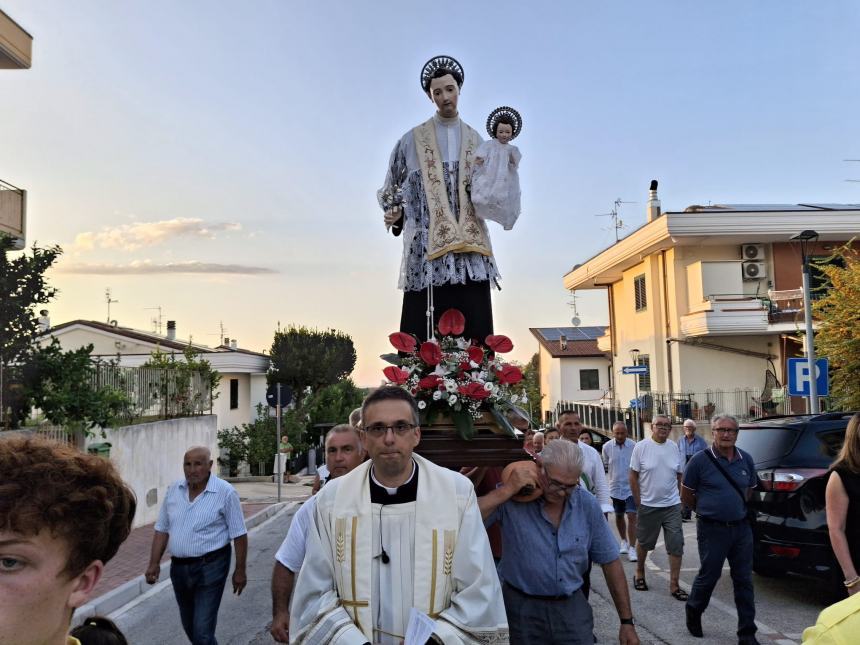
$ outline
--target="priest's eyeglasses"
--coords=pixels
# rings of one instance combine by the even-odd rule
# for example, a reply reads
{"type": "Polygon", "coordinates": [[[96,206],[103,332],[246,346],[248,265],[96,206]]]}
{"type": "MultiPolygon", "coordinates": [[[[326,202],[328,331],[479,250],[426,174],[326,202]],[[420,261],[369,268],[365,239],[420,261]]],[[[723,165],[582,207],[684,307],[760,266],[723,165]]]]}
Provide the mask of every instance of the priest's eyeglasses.
{"type": "Polygon", "coordinates": [[[396,436],[403,436],[412,430],[417,427],[417,425],[404,422],[398,422],[391,425],[380,424],[382,423],[373,424],[365,428],[364,427],[366,433],[375,438],[382,438],[390,429],[396,436]]]}

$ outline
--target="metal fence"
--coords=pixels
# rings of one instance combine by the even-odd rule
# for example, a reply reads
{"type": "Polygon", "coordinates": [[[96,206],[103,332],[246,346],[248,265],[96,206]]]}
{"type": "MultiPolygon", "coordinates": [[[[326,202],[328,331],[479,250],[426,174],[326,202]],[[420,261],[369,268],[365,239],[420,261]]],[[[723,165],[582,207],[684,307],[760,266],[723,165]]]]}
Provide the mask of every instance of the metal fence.
{"type": "MultiPolygon", "coordinates": [[[[702,392],[676,392],[671,394],[664,392],[648,391],[638,398],[640,422],[649,422],[656,414],[669,416],[673,424],[681,424],[687,417],[699,421],[708,421],[716,414],[730,414],[742,421],[758,418],[792,413],[791,399],[782,387],[765,392],[759,389],[739,388],[732,390],[709,389],[702,392]]],[[[633,436],[642,436],[633,427],[635,420],[634,407],[622,408],[613,406],[605,402],[590,402],[558,401],[555,410],[547,412],[545,422],[553,425],[561,413],[568,410],[576,411],[585,426],[608,434],[616,421],[620,420],[626,423],[633,436]]]]}
{"type": "Polygon", "coordinates": [[[133,422],[149,418],[160,419],[200,415],[208,413],[212,410],[212,393],[208,381],[202,373],[171,369],[142,367],[133,368],[108,365],[98,365],[92,376],[91,384],[94,389],[112,389],[121,393],[126,401],[121,417],[124,422],[133,422]]]}

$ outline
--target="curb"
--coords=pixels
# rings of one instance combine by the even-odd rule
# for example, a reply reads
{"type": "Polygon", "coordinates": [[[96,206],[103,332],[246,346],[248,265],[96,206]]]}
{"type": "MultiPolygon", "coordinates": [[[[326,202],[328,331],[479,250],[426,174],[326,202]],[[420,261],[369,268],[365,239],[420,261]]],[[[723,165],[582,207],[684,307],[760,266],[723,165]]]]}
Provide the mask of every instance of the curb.
{"type": "MultiPolygon", "coordinates": [[[[71,628],[79,625],[86,619],[93,616],[106,616],[115,612],[144,594],[155,589],[160,589],[164,585],[170,584],[170,559],[161,564],[160,574],[157,582],[152,585],[148,584],[142,574],[77,608],[74,612],[71,623],[71,628]]],[[[249,534],[255,528],[267,520],[284,511],[298,504],[298,502],[276,502],[246,519],[245,524],[249,534]]]]}

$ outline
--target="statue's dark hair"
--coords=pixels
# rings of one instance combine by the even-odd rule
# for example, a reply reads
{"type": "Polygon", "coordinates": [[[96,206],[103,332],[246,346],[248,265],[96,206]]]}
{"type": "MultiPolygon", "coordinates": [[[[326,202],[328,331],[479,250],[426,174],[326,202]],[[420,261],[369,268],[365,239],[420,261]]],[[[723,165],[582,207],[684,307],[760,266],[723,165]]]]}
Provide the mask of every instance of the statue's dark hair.
{"type": "Polygon", "coordinates": [[[513,118],[509,115],[503,114],[496,118],[493,127],[493,137],[496,138],[498,131],[498,126],[501,124],[506,124],[511,126],[512,134],[516,129],[516,125],[513,118]]]}

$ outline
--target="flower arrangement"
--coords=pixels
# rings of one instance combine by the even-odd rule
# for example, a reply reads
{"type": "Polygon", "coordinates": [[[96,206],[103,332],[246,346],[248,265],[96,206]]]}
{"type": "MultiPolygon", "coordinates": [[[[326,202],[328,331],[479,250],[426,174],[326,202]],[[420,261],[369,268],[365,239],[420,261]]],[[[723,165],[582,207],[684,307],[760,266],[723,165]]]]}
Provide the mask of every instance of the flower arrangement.
{"type": "Polygon", "coordinates": [[[513,343],[505,335],[489,335],[485,340],[485,347],[477,345],[461,336],[465,328],[465,317],[459,310],[449,309],[440,317],[438,325],[439,338],[434,338],[419,344],[414,336],[401,332],[392,333],[388,336],[392,345],[401,354],[385,356],[393,364],[382,371],[390,383],[406,389],[416,398],[420,412],[422,424],[430,425],[438,415],[450,416],[461,437],[468,439],[474,436],[474,421],[482,417],[485,411],[491,413],[498,424],[513,436],[513,430],[502,411],[513,404],[527,402],[526,395],[513,392],[511,387],[523,379],[522,371],[516,366],[504,361],[499,355],[512,351],[513,343]]]}

